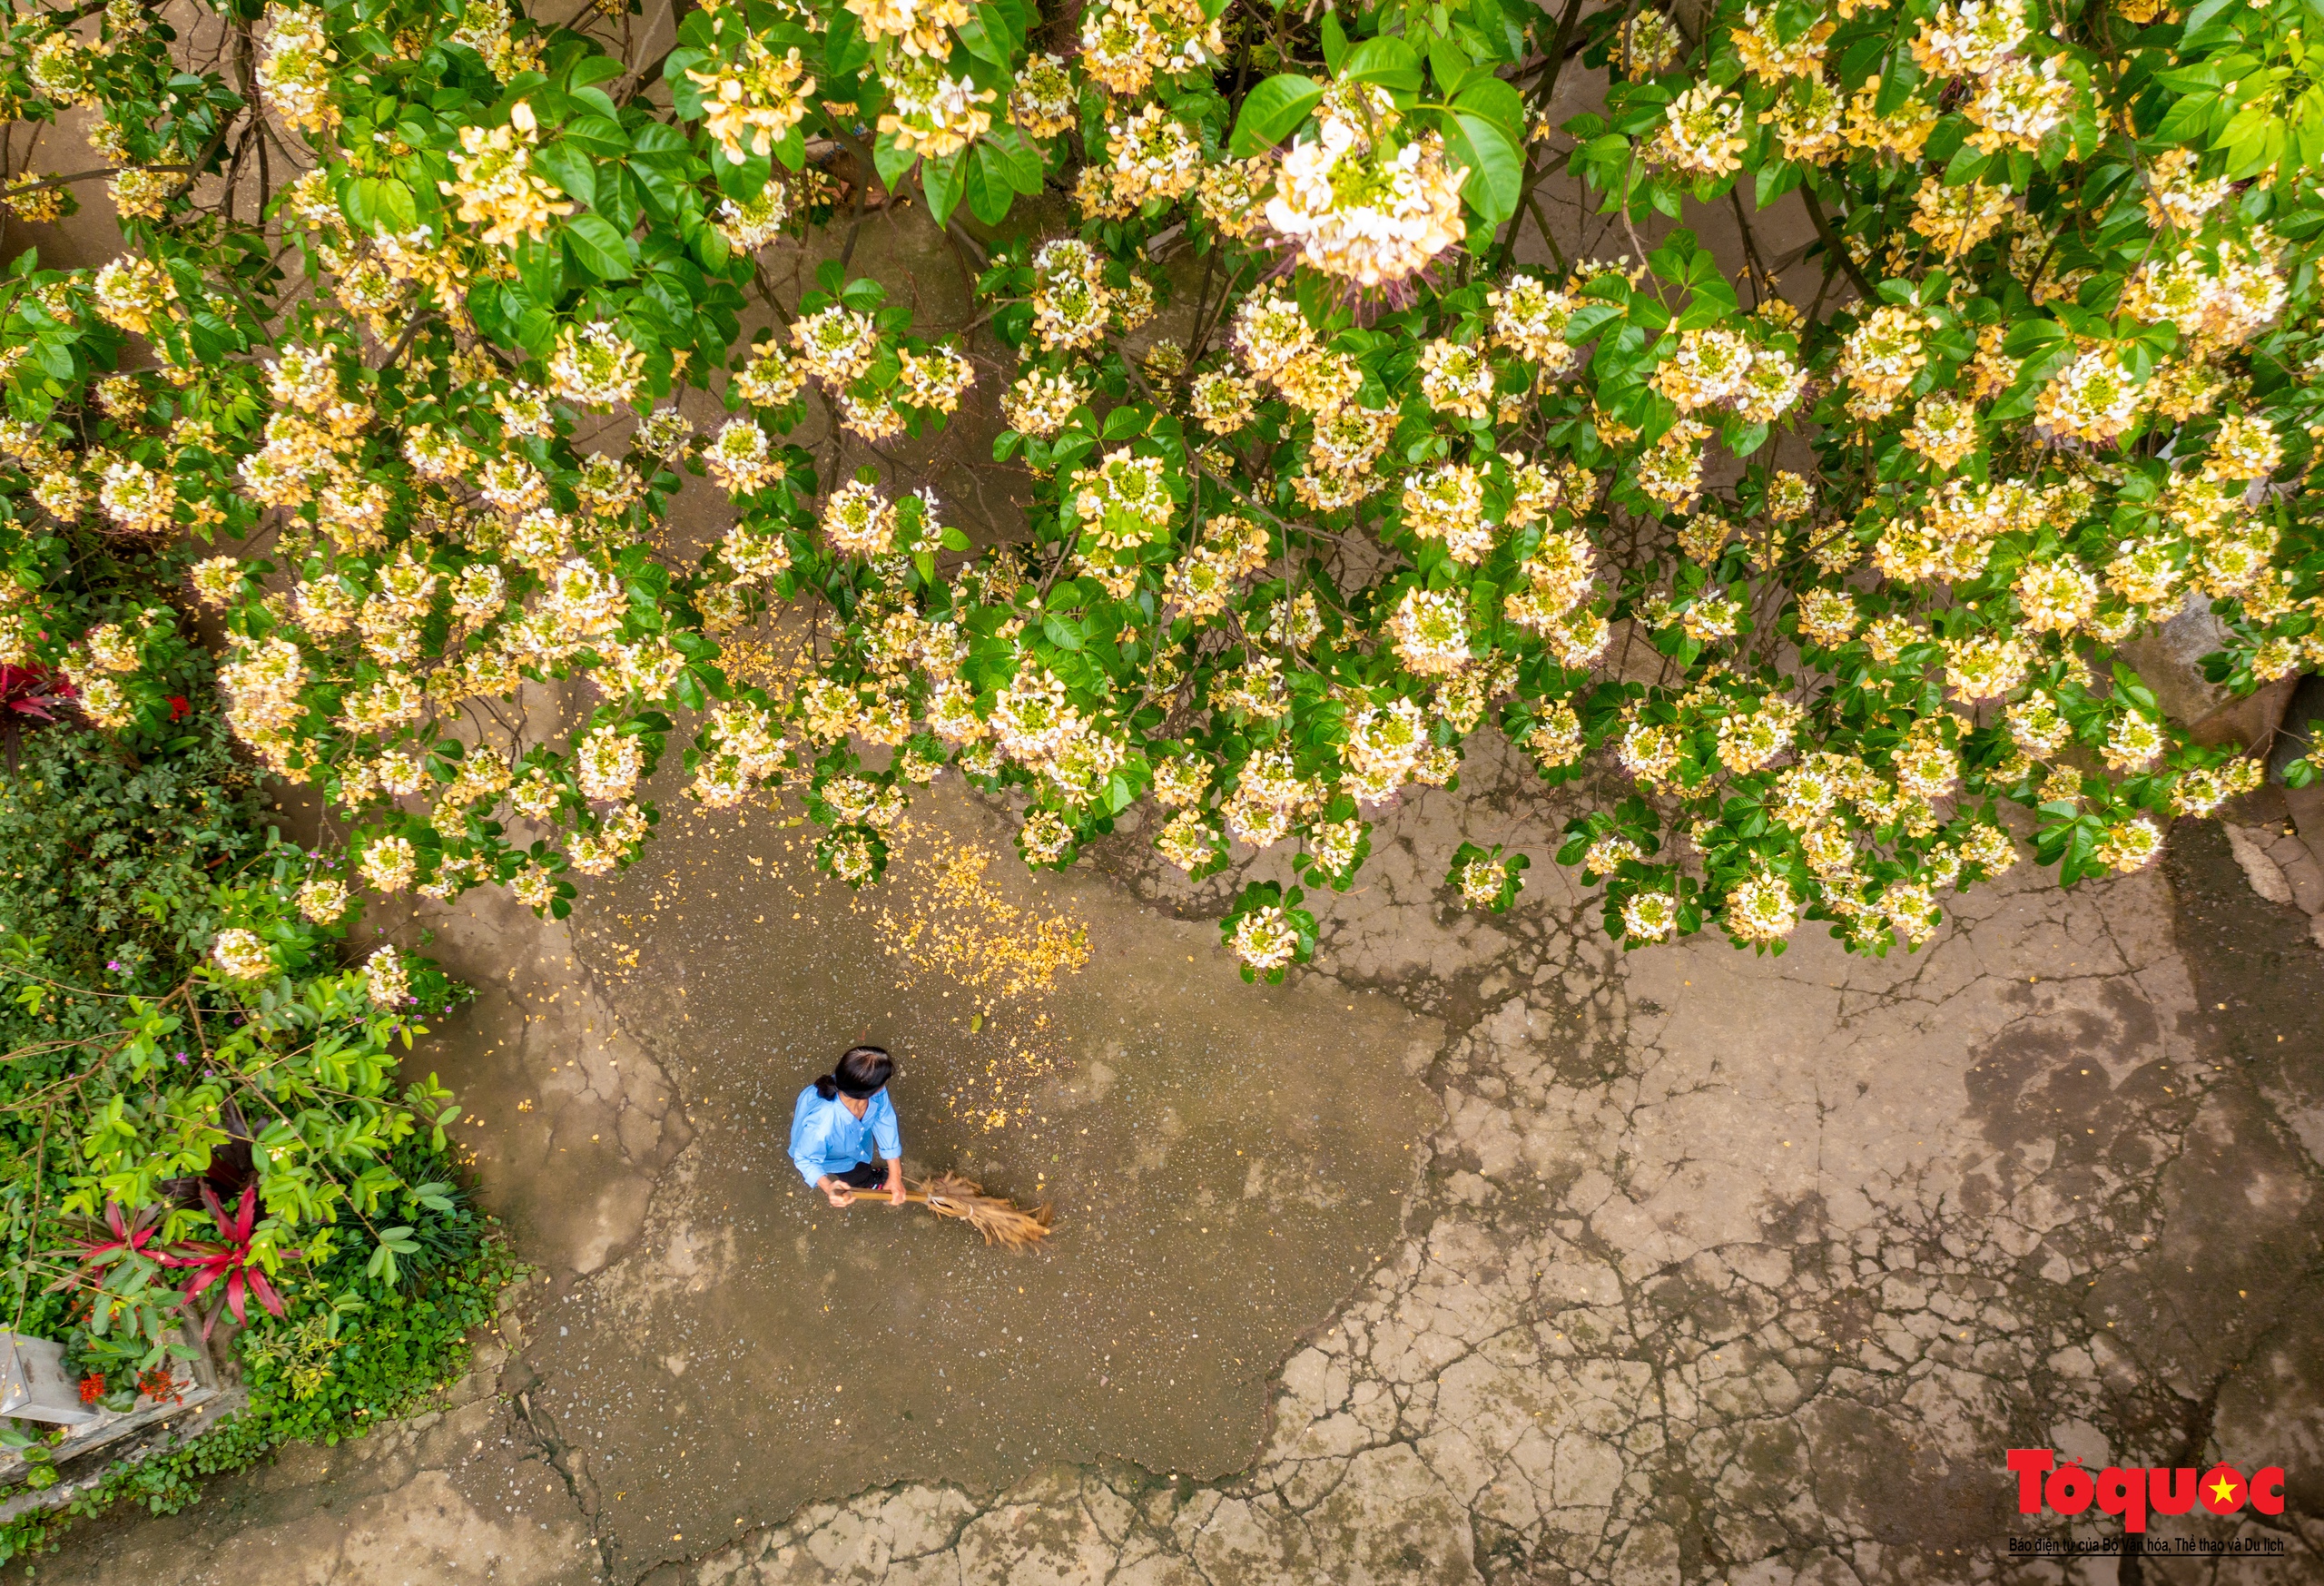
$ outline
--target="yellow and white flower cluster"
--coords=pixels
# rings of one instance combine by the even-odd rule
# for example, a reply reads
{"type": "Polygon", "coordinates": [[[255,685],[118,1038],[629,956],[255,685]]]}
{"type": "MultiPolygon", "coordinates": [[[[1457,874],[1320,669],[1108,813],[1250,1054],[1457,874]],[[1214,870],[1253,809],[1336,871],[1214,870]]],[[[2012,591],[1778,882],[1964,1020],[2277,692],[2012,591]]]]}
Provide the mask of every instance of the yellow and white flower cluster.
{"type": "Polygon", "coordinates": [[[1207,17],[1199,0],[1105,0],[1089,5],[1082,14],[1080,64],[1087,74],[1115,95],[1134,96],[1147,93],[1156,76],[1177,76],[1196,72],[1215,62],[1225,51],[1221,21],[1207,17]]]}
{"type": "Polygon", "coordinates": [[[721,64],[712,71],[690,69],[685,75],[704,91],[704,124],[729,163],[739,165],[753,154],[763,157],[803,119],[817,80],[806,73],[801,53],[795,46],[778,55],[758,36],[745,36],[740,61],[721,64]]]}
{"type": "Polygon", "coordinates": [[[992,113],[985,108],[998,98],[996,91],[978,88],[968,75],[950,75],[940,58],[914,58],[896,64],[883,79],[894,109],[880,116],[878,131],[892,137],[899,150],[939,161],[970,145],[991,128],[992,113]]]}
{"type": "Polygon", "coordinates": [[[283,122],[301,133],[329,133],[339,122],[339,111],[330,101],[330,71],[339,55],[329,44],[321,9],[307,5],[268,5],[264,17],[267,26],[265,45],[257,68],[257,84],[283,122]]]}
{"type": "Polygon", "coordinates": [[[545,235],[550,219],[573,213],[574,204],[554,199],[554,191],[528,167],[529,153],[538,142],[537,120],[528,103],[520,101],[511,108],[509,122],[497,127],[463,126],[459,131],[461,152],[452,155],[453,180],[438,183],[441,192],[456,200],[460,222],[482,227],[481,240],[487,246],[504,247],[545,235]]]}
{"type": "Polygon", "coordinates": [[[1364,288],[1394,284],[1417,272],[1462,237],[1459,192],[1467,171],[1448,167],[1438,133],[1397,138],[1401,117],[1388,94],[1375,84],[1334,84],[1318,105],[1316,136],[1299,139],[1283,159],[1275,192],[1265,209],[1268,225],[1296,246],[1302,262],[1364,288]]]}

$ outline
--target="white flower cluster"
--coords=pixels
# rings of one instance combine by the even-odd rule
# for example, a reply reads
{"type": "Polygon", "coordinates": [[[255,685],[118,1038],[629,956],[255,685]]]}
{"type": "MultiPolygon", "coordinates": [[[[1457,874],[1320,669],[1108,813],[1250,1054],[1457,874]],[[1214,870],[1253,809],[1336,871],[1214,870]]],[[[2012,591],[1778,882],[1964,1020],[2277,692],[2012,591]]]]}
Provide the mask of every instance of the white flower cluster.
{"type": "Polygon", "coordinates": [[[339,113],[329,98],[331,69],[339,55],[328,44],[322,9],[314,6],[270,5],[266,8],[267,36],[257,71],[257,84],[286,123],[299,131],[311,133],[329,133],[339,122],[339,113]]]}
{"type": "Polygon", "coordinates": [[[1316,136],[1300,139],[1282,161],[1275,195],[1265,207],[1268,224],[1297,246],[1302,262],[1365,288],[1402,282],[1461,239],[1460,189],[1467,172],[1446,165],[1441,135],[1433,132],[1398,141],[1395,135],[1401,118],[1386,91],[1374,84],[1334,84],[1318,106],[1316,136]]]}
{"type": "Polygon", "coordinates": [[[894,108],[879,118],[878,131],[892,137],[897,149],[938,161],[969,145],[991,128],[991,113],[984,108],[998,97],[995,90],[979,89],[969,75],[952,76],[937,58],[921,58],[901,64],[882,79],[894,108]]]}
{"type": "Polygon", "coordinates": [[[1222,21],[1207,16],[1199,0],[1106,0],[1088,6],[1082,13],[1080,63],[1085,72],[1114,95],[1133,96],[1146,93],[1156,75],[1177,76],[1196,71],[1216,61],[1224,51],[1222,21]]]}
{"type": "Polygon", "coordinates": [[[1468,664],[1471,649],[1464,591],[1459,589],[1428,590],[1416,586],[1407,589],[1395,606],[1388,625],[1398,655],[1409,670],[1420,675],[1436,675],[1455,671],[1468,664]]]}
{"type": "Polygon", "coordinates": [[[1159,457],[1140,457],[1125,448],[1108,453],[1096,468],[1077,469],[1073,481],[1074,501],[1085,540],[1107,551],[1133,551],[1166,534],[1176,508],[1159,457]]]}
{"type": "Polygon", "coordinates": [[[638,388],[645,356],[623,335],[618,327],[606,321],[568,327],[558,335],[549,362],[550,389],[560,398],[586,407],[607,408],[629,401],[638,388]]]}
{"type": "Polygon", "coordinates": [[[1232,950],[1242,962],[1262,974],[1288,965],[1295,958],[1299,944],[1298,931],[1281,907],[1267,905],[1253,911],[1238,920],[1229,940],[1232,950]]]}
{"type": "Polygon", "coordinates": [[[987,723],[999,748],[1012,760],[1044,777],[1059,793],[1078,806],[1102,791],[1128,757],[1125,740],[1070,704],[1064,682],[1039,665],[1026,661],[1009,684],[996,691],[987,723]]]}
{"type": "Polygon", "coordinates": [[[745,35],[740,61],[720,64],[712,71],[690,70],[684,74],[703,91],[704,124],[730,163],[741,164],[753,153],[763,157],[803,118],[817,80],[805,74],[801,52],[795,46],[778,56],[756,35],[745,35]]]}
{"type": "Polygon", "coordinates": [[[757,785],[780,773],[788,745],[762,712],[747,705],[726,704],[716,706],[704,730],[704,748],[690,791],[706,808],[724,809],[741,803],[757,785]]]}
{"type": "Polygon", "coordinates": [[[1777,346],[1756,344],[1739,331],[1699,327],[1680,333],[1670,357],[1657,367],[1650,383],[1684,414],[1716,406],[1730,408],[1750,421],[1770,422],[1783,416],[1797,402],[1807,377],[1790,355],[1777,346]]]}
{"type": "Polygon", "coordinates": [[[248,928],[231,927],[219,931],[213,941],[212,955],[215,962],[231,978],[241,980],[253,980],[271,974],[276,967],[266,941],[248,928]]]}
{"type": "Polygon", "coordinates": [[[1073,410],[1088,399],[1089,389],[1069,370],[1048,370],[1036,368],[1026,370],[1002,398],[1003,416],[1009,427],[1037,439],[1051,439],[1069,423],[1073,410]]]}

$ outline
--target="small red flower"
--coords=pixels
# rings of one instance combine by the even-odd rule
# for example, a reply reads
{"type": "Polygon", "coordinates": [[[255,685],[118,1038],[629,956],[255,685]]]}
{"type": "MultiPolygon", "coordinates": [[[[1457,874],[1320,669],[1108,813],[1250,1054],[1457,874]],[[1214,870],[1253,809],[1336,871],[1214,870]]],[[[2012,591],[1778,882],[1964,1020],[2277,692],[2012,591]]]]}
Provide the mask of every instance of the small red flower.
{"type": "Polygon", "coordinates": [[[173,1404],[182,1403],[182,1390],[172,1374],[165,1367],[158,1367],[141,1374],[137,1382],[138,1393],[157,1403],[165,1399],[173,1404]]]}
{"type": "Polygon", "coordinates": [[[107,1378],[103,1373],[92,1373],[82,1379],[79,1384],[79,1395],[83,1404],[94,1404],[103,1398],[107,1391],[107,1378]]]}
{"type": "Polygon", "coordinates": [[[171,707],[171,718],[173,722],[185,719],[192,714],[191,704],[185,697],[172,694],[168,701],[171,707]]]}

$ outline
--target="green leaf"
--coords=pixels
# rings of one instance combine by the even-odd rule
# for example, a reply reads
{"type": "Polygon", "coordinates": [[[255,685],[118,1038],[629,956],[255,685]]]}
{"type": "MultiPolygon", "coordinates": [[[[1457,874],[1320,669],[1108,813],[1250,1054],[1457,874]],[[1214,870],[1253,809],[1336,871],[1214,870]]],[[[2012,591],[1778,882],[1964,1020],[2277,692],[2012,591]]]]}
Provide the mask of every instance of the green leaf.
{"type": "MultiPolygon", "coordinates": [[[[721,191],[739,202],[747,202],[763,192],[771,176],[772,166],[769,157],[751,154],[739,163],[728,160],[723,153],[714,153],[708,163],[721,191]]],[[[642,173],[648,167],[639,161],[632,161],[632,169],[642,173]]]]}
{"type": "Polygon", "coordinates": [[[1943,182],[1947,187],[1965,185],[1984,175],[1991,164],[1991,156],[1979,152],[1974,145],[1965,142],[1950,159],[1944,172],[1943,182]]]}
{"type": "Polygon", "coordinates": [[[576,90],[620,77],[625,72],[624,63],[610,56],[600,54],[586,54],[575,63],[566,80],[568,89],[576,90]]]}
{"type": "MultiPolygon", "coordinates": [[[[1671,328],[1680,331],[1716,326],[1738,312],[1738,305],[1730,288],[1724,294],[1706,292],[1699,293],[1672,323],[1671,328]]],[[[1647,305],[1640,304],[1639,309],[1643,311],[1647,305]]]]}
{"type": "Polygon", "coordinates": [[[1000,125],[988,133],[980,147],[993,152],[1009,184],[1019,192],[1029,196],[1041,192],[1045,163],[1041,152],[1017,126],[1000,125]]]}
{"type": "Polygon", "coordinates": [[[958,151],[941,160],[922,162],[921,180],[931,216],[940,224],[948,218],[960,201],[962,192],[963,151],[958,151]]]}
{"type": "Polygon", "coordinates": [[[1010,42],[1001,29],[988,26],[980,14],[972,11],[968,20],[955,27],[956,35],[971,55],[1004,71],[1010,67],[1010,42]]]}
{"type": "Polygon", "coordinates": [[[714,226],[703,225],[694,232],[691,244],[695,257],[709,270],[714,272],[723,271],[730,254],[724,234],[714,226]]]}
{"type": "Polygon", "coordinates": [[[1083,636],[1079,626],[1052,612],[1044,615],[1042,621],[1043,633],[1055,644],[1070,652],[1079,652],[1083,644],[1083,636]]]}
{"type": "MultiPolygon", "coordinates": [[[[659,123],[648,121],[637,124],[629,134],[638,157],[682,163],[693,159],[693,144],[685,135],[659,123]]],[[[584,117],[573,124],[578,128],[591,123],[591,118],[584,117]]]]}
{"type": "Polygon", "coordinates": [[[2236,113],[2214,140],[2215,144],[2233,144],[2252,142],[2275,124],[2270,106],[2262,103],[2246,105],[2236,113]]]}
{"type": "Polygon", "coordinates": [[[1423,85],[1423,76],[1417,54],[1403,39],[1388,36],[1365,39],[1350,51],[1337,74],[1342,80],[1378,83],[1392,90],[1418,93],[1423,85]]]}
{"type": "Polygon", "coordinates": [[[1837,75],[1837,84],[1851,90],[1859,85],[1886,56],[1891,48],[1891,40],[1887,33],[1883,32],[1855,41],[1841,55],[1837,75]]]}
{"type": "Polygon", "coordinates": [[[566,243],[576,263],[599,280],[612,281],[630,279],[633,275],[629,242],[608,221],[594,212],[576,216],[564,229],[566,243]]]}
{"type": "Polygon", "coordinates": [[[1514,141],[1522,137],[1524,118],[1522,98],[1512,85],[1500,78],[1488,76],[1473,81],[1454,96],[1453,103],[1458,110],[1478,115],[1500,128],[1514,141]]]}
{"type": "Polygon", "coordinates": [[[971,213],[985,225],[997,225],[1007,216],[1016,192],[1006,173],[1007,161],[988,145],[980,143],[970,153],[963,172],[964,192],[971,213]]]}
{"type": "Polygon", "coordinates": [[[597,115],[584,115],[565,125],[560,132],[560,142],[577,145],[586,153],[607,157],[619,157],[629,153],[632,145],[629,137],[615,120],[597,115]]]}
{"type": "Polygon", "coordinates": [[[1922,74],[1916,66],[1905,61],[1892,61],[1881,74],[1881,85],[1876,99],[1876,114],[1891,115],[1910,98],[1914,88],[1921,80],[1922,74]]]}
{"type": "Polygon", "coordinates": [[[1758,209],[1768,209],[1779,198],[1799,185],[1803,178],[1803,168],[1796,162],[1777,160],[1758,167],[1754,175],[1754,204],[1758,209]]]}
{"type": "Polygon", "coordinates": [[[2183,25],[2182,45],[2196,39],[2209,25],[2237,0],[2201,0],[2190,12],[2183,25]]]}
{"type": "Polygon", "coordinates": [[[1286,74],[1265,78],[1247,97],[1238,117],[1229,144],[1229,153],[1236,159],[1247,159],[1282,141],[1302,123],[1323,93],[1323,85],[1304,75],[1286,74]]]}
{"type": "Polygon", "coordinates": [[[1472,172],[1461,190],[1463,201],[1487,221],[1496,226],[1514,215],[1522,187],[1522,161],[1511,139],[1495,125],[1481,117],[1462,113],[1452,116],[1444,130],[1448,148],[1472,172]]]}
{"type": "Polygon", "coordinates": [[[892,191],[897,188],[902,176],[911,169],[918,155],[898,147],[891,133],[881,133],[874,147],[874,165],[883,184],[892,191]]]}
{"type": "Polygon", "coordinates": [[[1627,304],[1592,300],[1584,302],[1570,315],[1564,337],[1570,345],[1581,345],[1610,320],[1622,317],[1627,311],[1627,304]]]}
{"type": "Polygon", "coordinates": [[[823,51],[825,62],[835,78],[855,72],[871,61],[872,45],[863,37],[859,21],[853,14],[842,11],[832,14],[828,18],[823,51]]]}
{"type": "Polygon", "coordinates": [[[989,31],[1006,35],[1008,53],[1011,59],[1023,49],[1031,16],[1023,0],[995,0],[979,8],[989,31]]]}
{"type": "Polygon", "coordinates": [[[1430,36],[1427,42],[1427,52],[1430,69],[1436,81],[1439,93],[1448,98],[1457,95],[1474,70],[1473,64],[1457,42],[1440,36],[1430,36]]]}
{"type": "Polygon", "coordinates": [[[2047,319],[2030,319],[2018,321],[2007,332],[2003,344],[2003,351],[2013,358],[2020,358],[2066,340],[2069,332],[2054,320],[2047,319]]]}
{"type": "Polygon", "coordinates": [[[1326,9],[1322,28],[1322,42],[1327,70],[1335,76],[1340,74],[1341,65],[1348,48],[1346,34],[1334,9],[1326,9]]]}
{"type": "Polygon", "coordinates": [[[585,205],[594,207],[597,200],[594,165],[588,155],[574,143],[561,142],[535,149],[531,164],[564,192],[585,205]]]}
{"type": "Polygon", "coordinates": [[[531,300],[531,309],[544,311],[562,296],[565,286],[564,254],[554,241],[527,240],[519,243],[513,251],[520,280],[531,300]]]}
{"type": "Polygon", "coordinates": [[[408,233],[419,224],[411,189],[395,178],[361,177],[350,184],[341,207],[356,228],[369,235],[382,232],[408,233]]]}

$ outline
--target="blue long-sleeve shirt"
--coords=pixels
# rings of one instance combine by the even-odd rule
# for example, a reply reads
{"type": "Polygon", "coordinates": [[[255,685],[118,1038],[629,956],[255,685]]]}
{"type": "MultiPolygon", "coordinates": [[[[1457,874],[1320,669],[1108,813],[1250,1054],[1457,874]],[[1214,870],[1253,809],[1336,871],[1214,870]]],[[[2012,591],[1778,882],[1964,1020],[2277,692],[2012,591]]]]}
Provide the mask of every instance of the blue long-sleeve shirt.
{"type": "Polygon", "coordinates": [[[901,1158],[898,1118],[885,1089],[870,1098],[863,1118],[858,1119],[838,1097],[823,1099],[812,1083],[802,1091],[795,1108],[790,1139],[790,1157],[812,1188],[823,1175],[840,1175],[873,1157],[873,1145],[879,1157],[892,1161],[901,1158]]]}

